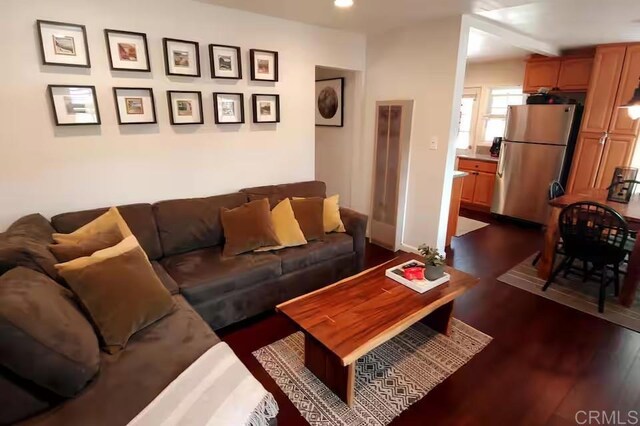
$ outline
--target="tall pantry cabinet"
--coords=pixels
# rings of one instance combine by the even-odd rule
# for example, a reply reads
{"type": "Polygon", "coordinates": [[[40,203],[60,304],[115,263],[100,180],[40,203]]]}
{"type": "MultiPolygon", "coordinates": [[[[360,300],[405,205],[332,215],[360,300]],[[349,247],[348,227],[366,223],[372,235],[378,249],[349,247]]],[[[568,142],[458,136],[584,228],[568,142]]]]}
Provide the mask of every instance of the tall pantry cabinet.
{"type": "Polygon", "coordinates": [[[615,167],[630,165],[640,130],[640,120],[630,120],[625,109],[618,109],[632,97],[640,77],[640,44],[600,45],[596,50],[585,106],[582,124],[576,147],[571,171],[567,185],[567,192],[574,192],[591,188],[605,188],[610,184],[615,167]]]}

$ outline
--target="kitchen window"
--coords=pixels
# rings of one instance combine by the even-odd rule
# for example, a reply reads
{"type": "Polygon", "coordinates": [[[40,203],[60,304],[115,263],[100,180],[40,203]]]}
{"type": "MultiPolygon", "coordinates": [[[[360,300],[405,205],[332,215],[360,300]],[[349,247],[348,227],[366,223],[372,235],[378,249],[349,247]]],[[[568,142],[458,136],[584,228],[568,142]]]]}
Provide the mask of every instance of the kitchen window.
{"type": "Polygon", "coordinates": [[[465,89],[465,91],[461,101],[460,113],[458,129],[458,133],[456,141],[456,148],[466,150],[471,148],[474,144],[475,134],[478,112],[478,100],[480,90],[475,88],[465,89]]]}
{"type": "Polygon", "coordinates": [[[521,87],[502,87],[500,88],[494,88],[490,89],[487,112],[484,117],[485,123],[482,142],[489,144],[492,142],[494,137],[502,137],[505,132],[507,108],[510,105],[523,105],[526,101],[526,94],[523,94],[521,87]]]}

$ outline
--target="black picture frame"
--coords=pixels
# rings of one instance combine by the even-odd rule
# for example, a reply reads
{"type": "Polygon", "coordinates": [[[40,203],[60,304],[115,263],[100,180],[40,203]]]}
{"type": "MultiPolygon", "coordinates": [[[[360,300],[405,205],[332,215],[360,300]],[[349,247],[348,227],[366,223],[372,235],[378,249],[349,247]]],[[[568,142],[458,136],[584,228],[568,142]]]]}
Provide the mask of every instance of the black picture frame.
{"type": "Polygon", "coordinates": [[[214,112],[214,116],[215,124],[219,125],[232,124],[245,124],[244,97],[244,93],[220,92],[214,92],[213,94],[214,112]],[[240,100],[240,121],[231,122],[227,121],[223,122],[219,120],[218,97],[220,95],[228,95],[239,96],[240,100]]]}
{"type": "Polygon", "coordinates": [[[92,85],[75,85],[53,84],[48,84],[47,89],[50,100],[54,119],[56,126],[78,126],[97,125],[101,125],[101,119],[98,102],[97,100],[96,87],[92,85]],[[96,122],[78,123],[61,123],[58,119],[57,111],[56,110],[53,92],[53,88],[80,88],[91,89],[96,115],[96,122]]]}
{"type": "Polygon", "coordinates": [[[238,46],[223,45],[215,44],[209,44],[209,53],[211,73],[211,78],[214,79],[240,80],[243,78],[242,69],[242,63],[241,48],[238,46]],[[214,57],[214,49],[217,47],[231,49],[236,50],[236,59],[238,67],[238,76],[236,77],[221,76],[216,74],[215,68],[214,57]]]}
{"type": "Polygon", "coordinates": [[[36,22],[38,32],[40,52],[41,52],[42,64],[46,65],[63,66],[79,68],[91,68],[91,62],[87,34],[85,25],[55,21],[45,20],[38,19],[36,22]],[[48,61],[46,57],[42,29],[43,24],[55,26],[75,27],[81,30],[83,36],[84,46],[85,48],[86,64],[72,64],[61,62],[48,61]]]}
{"type": "Polygon", "coordinates": [[[250,49],[250,73],[252,81],[260,81],[275,82],[279,81],[279,55],[277,51],[273,51],[261,49],[250,49]],[[257,78],[255,71],[255,54],[259,52],[262,53],[272,54],[274,58],[274,79],[257,78]]]}
{"type": "Polygon", "coordinates": [[[280,123],[280,95],[276,94],[270,94],[258,93],[252,95],[252,103],[253,123],[260,124],[276,123],[280,123]],[[259,96],[271,97],[275,97],[276,111],[276,116],[275,120],[265,121],[258,121],[257,101],[259,96]]]}
{"type": "Polygon", "coordinates": [[[107,50],[109,62],[110,70],[115,71],[147,72],[151,72],[150,59],[147,37],[146,33],[135,32],[129,31],[110,29],[104,29],[107,50]],[[113,59],[111,53],[111,49],[110,42],[109,38],[110,34],[119,34],[135,36],[143,38],[146,60],[146,68],[142,69],[126,68],[121,68],[114,66],[113,59]]]}
{"type": "Polygon", "coordinates": [[[177,39],[171,38],[163,38],[163,47],[165,67],[166,76],[198,77],[201,77],[201,68],[200,59],[199,42],[194,41],[177,39]],[[194,45],[195,49],[196,59],[196,66],[197,70],[196,74],[191,74],[179,73],[171,72],[169,60],[168,49],[168,44],[173,42],[178,43],[190,44],[194,45]]]}
{"type": "Polygon", "coordinates": [[[170,123],[175,126],[178,125],[196,125],[204,124],[204,120],[202,98],[202,93],[199,91],[168,90],[167,90],[167,96],[169,111],[170,123]],[[172,95],[176,93],[184,93],[197,94],[199,106],[200,121],[196,122],[188,122],[184,123],[176,122],[173,113],[172,95]]]}
{"type": "Polygon", "coordinates": [[[115,104],[118,123],[120,125],[129,125],[152,124],[157,124],[157,114],[154,95],[152,88],[144,87],[113,87],[113,92],[115,104]],[[148,91],[151,103],[153,115],[153,120],[144,122],[123,122],[118,104],[118,90],[131,90],[148,91]]]}
{"type": "MultiPolygon", "coordinates": [[[[344,110],[345,88],[345,77],[338,77],[334,78],[322,79],[316,80],[316,83],[327,81],[332,81],[337,80],[341,81],[340,86],[341,91],[340,96],[340,125],[323,124],[319,124],[315,123],[316,127],[337,127],[339,128],[344,127],[344,110]]],[[[316,109],[317,107],[317,98],[316,100],[316,109]]]]}

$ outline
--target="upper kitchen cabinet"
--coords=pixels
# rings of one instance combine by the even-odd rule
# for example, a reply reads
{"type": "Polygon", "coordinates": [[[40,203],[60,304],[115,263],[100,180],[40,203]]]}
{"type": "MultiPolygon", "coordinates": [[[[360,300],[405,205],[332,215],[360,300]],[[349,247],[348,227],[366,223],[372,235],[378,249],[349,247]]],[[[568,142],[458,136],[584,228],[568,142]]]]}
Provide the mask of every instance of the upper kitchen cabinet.
{"type": "Polygon", "coordinates": [[[609,127],[609,133],[613,133],[617,135],[628,135],[630,136],[637,135],[640,128],[640,120],[632,120],[628,115],[627,110],[618,108],[618,107],[627,103],[633,96],[635,90],[638,86],[638,82],[640,77],[640,45],[631,45],[627,47],[625,58],[614,108],[611,123],[609,127]]]}
{"type": "Polygon", "coordinates": [[[523,91],[529,93],[537,92],[540,88],[544,87],[551,88],[557,91],[576,92],[582,92],[587,91],[589,85],[593,60],[593,56],[575,56],[557,57],[553,58],[540,56],[533,56],[527,62],[525,70],[525,78],[523,86],[523,91]]]}
{"type": "Polygon", "coordinates": [[[617,93],[624,62],[626,50],[626,46],[622,45],[616,45],[612,46],[601,46],[596,49],[596,54],[594,60],[590,84],[586,100],[581,131],[588,132],[604,134],[608,130],[612,115],[616,102],[617,93]]]}

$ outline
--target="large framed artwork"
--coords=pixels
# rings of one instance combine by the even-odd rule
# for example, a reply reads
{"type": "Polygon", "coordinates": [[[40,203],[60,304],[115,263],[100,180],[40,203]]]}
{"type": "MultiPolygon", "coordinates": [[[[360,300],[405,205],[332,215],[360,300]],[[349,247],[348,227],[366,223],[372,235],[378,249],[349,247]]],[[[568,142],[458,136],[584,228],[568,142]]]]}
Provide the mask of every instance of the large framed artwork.
{"type": "Polygon", "coordinates": [[[200,91],[167,91],[167,97],[168,101],[171,125],[203,124],[204,120],[203,116],[202,95],[200,91]]]}
{"type": "Polygon", "coordinates": [[[251,49],[250,51],[251,73],[251,80],[258,81],[266,81],[277,82],[279,77],[278,52],[265,50],[251,49]]]}
{"type": "Polygon", "coordinates": [[[231,46],[210,44],[209,47],[211,73],[211,77],[215,79],[242,79],[241,48],[236,46],[231,46]]]}
{"type": "Polygon", "coordinates": [[[245,122],[244,115],[244,95],[241,93],[225,93],[219,92],[213,94],[215,121],[216,124],[241,124],[245,122]]]}
{"type": "Polygon", "coordinates": [[[96,93],[95,86],[72,85],[48,85],[48,91],[54,114],[54,118],[56,125],[60,126],[83,125],[98,125],[101,123],[96,93]]]}
{"type": "Polygon", "coordinates": [[[54,65],[91,68],[90,59],[85,25],[83,25],[41,20],[37,20],[37,27],[40,40],[40,44],[42,59],[44,65],[54,65]]]}
{"type": "Polygon", "coordinates": [[[116,87],[113,90],[116,107],[117,118],[120,125],[139,124],[153,124],[157,123],[154,98],[152,88],[116,87]]]}
{"type": "Polygon", "coordinates": [[[150,64],[149,53],[146,34],[142,33],[133,32],[109,29],[104,29],[110,67],[111,70],[127,71],[150,72],[150,64]]]}
{"type": "Polygon", "coordinates": [[[280,99],[279,95],[269,94],[254,94],[252,97],[253,121],[255,123],[280,123],[280,99]]]}
{"type": "Polygon", "coordinates": [[[316,126],[344,127],[344,78],[333,78],[335,79],[316,80],[316,126]]]}
{"type": "Polygon", "coordinates": [[[166,74],[173,76],[182,76],[201,77],[200,66],[199,42],[167,38],[163,38],[163,46],[164,50],[166,74]]]}

